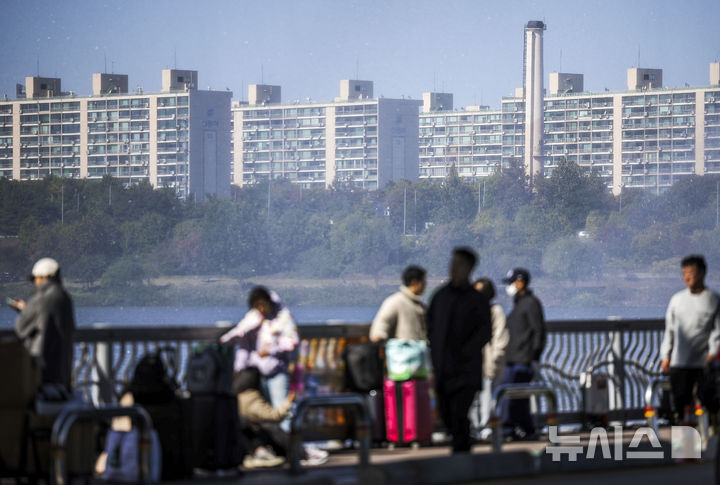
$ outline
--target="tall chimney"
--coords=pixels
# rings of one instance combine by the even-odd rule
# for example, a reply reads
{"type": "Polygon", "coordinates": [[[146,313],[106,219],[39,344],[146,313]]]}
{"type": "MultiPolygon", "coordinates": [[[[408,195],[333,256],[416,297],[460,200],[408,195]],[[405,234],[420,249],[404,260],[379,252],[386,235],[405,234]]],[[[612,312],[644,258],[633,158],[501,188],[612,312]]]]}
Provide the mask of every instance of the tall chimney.
{"type": "Polygon", "coordinates": [[[543,84],[543,35],[546,25],[541,21],[529,21],[525,28],[524,45],[524,89],[525,111],[525,135],[524,158],[525,171],[529,178],[532,187],[536,176],[542,176],[543,165],[544,103],[543,97],[544,93],[543,84]]]}

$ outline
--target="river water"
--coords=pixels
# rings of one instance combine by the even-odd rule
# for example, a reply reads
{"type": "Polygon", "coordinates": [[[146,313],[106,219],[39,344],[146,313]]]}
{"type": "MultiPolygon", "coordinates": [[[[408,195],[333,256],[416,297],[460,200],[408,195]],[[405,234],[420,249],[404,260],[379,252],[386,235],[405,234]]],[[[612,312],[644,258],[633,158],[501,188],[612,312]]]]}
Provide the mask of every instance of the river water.
{"type": "MultiPolygon", "coordinates": [[[[218,306],[214,307],[76,307],[76,317],[78,326],[90,326],[97,323],[109,324],[115,326],[196,326],[213,325],[220,321],[237,322],[248,309],[243,306],[218,306]]],[[[665,307],[644,306],[646,307],[589,307],[577,308],[545,307],[546,319],[551,320],[618,319],[663,318],[665,311],[665,307]]],[[[334,306],[330,307],[301,306],[290,308],[298,324],[327,323],[325,322],[365,323],[370,322],[377,311],[377,307],[352,307],[334,306]]],[[[16,316],[15,312],[4,305],[0,310],[0,328],[11,327],[16,316]]]]}

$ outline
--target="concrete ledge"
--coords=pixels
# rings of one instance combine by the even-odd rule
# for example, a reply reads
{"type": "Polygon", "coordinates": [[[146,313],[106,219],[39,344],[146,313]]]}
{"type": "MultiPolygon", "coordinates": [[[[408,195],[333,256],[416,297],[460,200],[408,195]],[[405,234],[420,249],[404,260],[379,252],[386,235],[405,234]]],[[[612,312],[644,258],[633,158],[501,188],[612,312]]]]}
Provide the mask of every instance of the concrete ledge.
{"type": "Polygon", "coordinates": [[[373,485],[400,484],[434,485],[467,482],[483,479],[526,476],[533,475],[536,470],[535,458],[529,453],[524,451],[513,452],[474,454],[462,454],[419,460],[414,460],[362,467],[358,470],[358,484],[372,483],[373,485]]]}
{"type": "MultiPolygon", "coordinates": [[[[677,463],[671,458],[671,448],[669,442],[661,442],[663,458],[626,459],[628,451],[661,451],[643,443],[635,448],[629,448],[628,442],[623,444],[622,453],[623,459],[603,458],[601,447],[596,449],[595,458],[588,459],[584,454],[579,455],[576,461],[571,461],[564,455],[560,461],[553,461],[551,455],[545,452],[511,451],[499,453],[462,454],[365,466],[358,469],[358,484],[387,485],[439,485],[493,479],[514,478],[589,471],[613,470],[663,466],[673,466],[677,463]]],[[[611,449],[611,455],[616,450],[611,449]]]]}

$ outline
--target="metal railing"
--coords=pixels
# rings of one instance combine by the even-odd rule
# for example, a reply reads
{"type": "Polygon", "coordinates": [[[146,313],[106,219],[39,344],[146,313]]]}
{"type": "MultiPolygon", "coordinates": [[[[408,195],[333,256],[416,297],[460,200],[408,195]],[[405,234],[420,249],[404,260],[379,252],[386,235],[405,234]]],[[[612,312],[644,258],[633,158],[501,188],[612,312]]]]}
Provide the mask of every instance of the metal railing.
{"type": "MultiPolygon", "coordinates": [[[[652,379],[660,375],[659,354],[664,322],[659,320],[601,320],[569,321],[552,321],[547,323],[548,335],[546,347],[541,360],[542,366],[537,381],[543,382],[554,391],[557,397],[557,418],[559,423],[580,422],[584,419],[583,402],[580,380],[583,373],[603,373],[608,376],[610,420],[643,419],[645,389],[652,379]]],[[[185,386],[185,364],[194,344],[215,340],[231,327],[230,323],[204,327],[114,327],[100,326],[77,329],[73,383],[97,404],[116,402],[118,395],[131,378],[135,365],[144,354],[160,346],[171,346],[175,351],[163,354],[171,376],[185,386]]],[[[337,392],[338,383],[342,382],[341,349],[368,335],[369,324],[313,324],[299,326],[303,347],[313,349],[309,355],[299,357],[305,360],[305,371],[314,376],[316,382],[323,382],[321,393],[337,392]]],[[[0,331],[0,337],[10,334],[12,330],[0,331]]]]}
{"type": "Polygon", "coordinates": [[[554,417],[557,411],[557,400],[555,392],[546,385],[539,383],[529,383],[527,384],[520,383],[516,384],[504,384],[499,386],[494,390],[491,402],[491,409],[490,424],[492,431],[492,436],[493,452],[500,452],[502,449],[502,444],[504,439],[501,419],[503,403],[508,400],[544,397],[546,401],[546,424],[551,426],[556,424],[554,417]]]}
{"type": "Polygon", "coordinates": [[[52,451],[50,481],[51,485],[67,485],[69,482],[67,478],[66,448],[71,428],[77,421],[86,420],[98,422],[103,420],[108,421],[112,418],[126,416],[131,417],[139,427],[139,471],[138,482],[142,484],[150,483],[151,479],[150,472],[150,431],[152,427],[151,418],[143,408],[138,406],[123,407],[117,406],[110,406],[99,408],[80,406],[67,406],[54,421],[51,437],[51,447],[52,451]]]}
{"type": "Polygon", "coordinates": [[[343,408],[351,411],[354,417],[352,421],[354,426],[353,433],[354,438],[359,442],[359,465],[364,466],[369,465],[371,439],[370,434],[371,420],[366,402],[361,395],[352,393],[311,396],[300,400],[291,422],[291,430],[289,440],[289,448],[288,461],[290,465],[290,473],[297,474],[301,472],[301,459],[303,455],[303,435],[304,423],[307,412],[311,409],[343,408]]]}

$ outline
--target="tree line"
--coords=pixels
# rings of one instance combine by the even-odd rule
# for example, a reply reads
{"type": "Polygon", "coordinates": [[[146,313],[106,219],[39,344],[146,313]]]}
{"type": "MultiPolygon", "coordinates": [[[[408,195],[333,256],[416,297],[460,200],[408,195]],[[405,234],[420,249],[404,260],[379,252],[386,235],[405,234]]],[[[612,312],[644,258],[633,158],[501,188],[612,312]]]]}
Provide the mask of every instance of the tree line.
{"type": "Polygon", "coordinates": [[[60,260],[65,276],[81,282],[86,288],[144,286],[153,278],[165,275],[225,275],[240,279],[277,274],[312,278],[396,274],[407,264],[420,263],[434,273],[444,275],[451,248],[467,244],[480,252],[482,273],[498,278],[513,266],[525,266],[538,275],[574,282],[614,275],[617,271],[661,273],[677,269],[679,258],[692,251],[705,254],[712,269],[720,264],[720,233],[717,226],[717,177],[685,177],[660,194],[627,190],[620,196],[612,196],[598,176],[587,174],[573,162],[562,162],[531,189],[522,166],[514,165],[482,180],[470,181],[460,178],[453,168],[444,180],[399,181],[373,193],[339,185],[329,189],[305,189],[278,179],[242,188],[233,186],[230,198],[210,198],[204,201],[178,200],[171,189],[153,189],[147,182],[127,187],[109,176],[100,181],[49,178],[37,181],[0,180],[0,275],[24,276],[35,259],[48,255],[60,260]]]}

